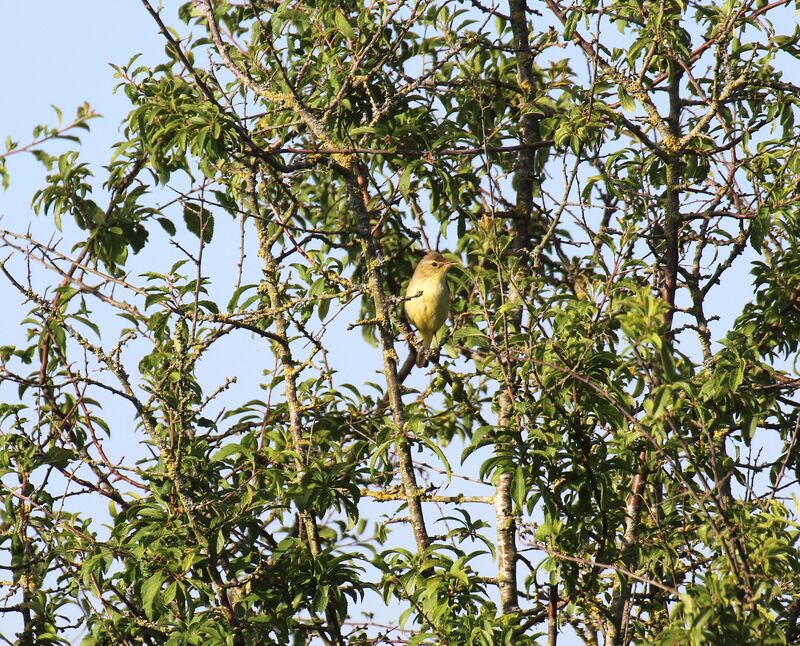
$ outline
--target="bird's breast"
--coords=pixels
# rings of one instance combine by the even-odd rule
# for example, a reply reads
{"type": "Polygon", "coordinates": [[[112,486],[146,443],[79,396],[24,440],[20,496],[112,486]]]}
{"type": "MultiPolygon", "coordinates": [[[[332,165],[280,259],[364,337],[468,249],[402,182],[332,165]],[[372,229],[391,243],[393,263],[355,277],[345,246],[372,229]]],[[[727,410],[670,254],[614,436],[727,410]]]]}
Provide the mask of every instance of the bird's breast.
{"type": "Polygon", "coordinates": [[[421,285],[412,281],[407,290],[407,296],[411,297],[421,291],[421,295],[406,301],[405,307],[408,318],[426,337],[432,336],[444,323],[449,311],[449,293],[445,281],[430,280],[421,285]]]}

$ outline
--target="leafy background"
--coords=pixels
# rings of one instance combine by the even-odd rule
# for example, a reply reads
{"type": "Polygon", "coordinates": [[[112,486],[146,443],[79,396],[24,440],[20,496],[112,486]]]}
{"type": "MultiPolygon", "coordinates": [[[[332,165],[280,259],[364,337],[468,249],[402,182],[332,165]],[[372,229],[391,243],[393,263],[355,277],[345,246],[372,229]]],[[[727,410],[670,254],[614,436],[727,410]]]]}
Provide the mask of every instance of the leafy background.
{"type": "MultiPolygon", "coordinates": [[[[175,48],[154,36],[143,7],[106,16],[113,28],[87,30],[86,50],[96,66],[96,33],[125,48],[111,57],[125,83],[107,120],[93,120],[79,159],[70,140],[36,147],[38,158],[9,157],[13,192],[4,194],[4,227],[52,246],[52,224],[60,218],[64,240],[48,250],[8,236],[21,249],[7,267],[27,281],[26,255],[63,266],[86,248],[105,296],[61,288],[64,322],[52,326],[45,307],[60,292],[49,274],[32,269],[30,299],[4,329],[4,361],[20,377],[41,347],[55,348],[51,366],[55,390],[7,380],[3,385],[9,603],[27,603],[29,634],[41,640],[63,635],[60,604],[80,598],[92,639],[251,639],[269,626],[275,644],[314,635],[333,640],[345,614],[357,621],[362,593],[370,610],[383,594],[387,624],[408,619],[420,640],[498,643],[536,639],[550,610],[588,639],[594,629],[615,640],[705,643],[737,637],[778,644],[796,629],[796,511],[789,500],[796,464],[793,359],[796,352],[794,86],[768,67],[789,71],[797,50],[792,34],[774,34],[763,12],[716,63],[721,84],[753,58],[747,89],[678,159],[660,157],[641,141],[649,103],[584,62],[569,37],[593,29],[574,12],[563,27],[543,5],[532,15],[538,66],[531,79],[519,79],[510,32],[493,48],[494,18],[483,21],[479,5],[435,11],[423,2],[397,13],[398,26],[416,9],[440,30],[428,40],[410,37],[391,54],[349,70],[348,42],[374,34],[375,18],[332,3],[318,3],[312,22],[287,4],[270,26],[296,35],[278,43],[286,70],[303,70],[302,96],[311,117],[300,113],[275,66],[264,66],[266,109],[248,93],[216,97],[227,111],[202,99],[212,76],[183,77],[175,48]],[[382,413],[381,334],[403,329],[375,324],[375,290],[396,295],[413,267],[421,233],[457,254],[471,270],[455,280],[453,333],[443,356],[465,349],[471,356],[405,382],[423,392],[388,420],[382,413]],[[702,271],[692,272],[689,252],[677,303],[710,284],[703,311],[675,316],[676,344],[664,335],[665,248],[670,245],[668,173],[681,175],[679,205],[684,214],[716,210],[681,229],[685,252],[707,241],[702,271]],[[370,148],[421,151],[402,155],[365,154],[370,236],[358,217],[347,153],[281,155],[301,165],[292,173],[272,172],[252,139],[295,149],[370,148]],[[124,351],[137,398],[156,397],[146,416],[124,408],[106,387],[70,394],[71,378],[94,379],[122,327],[140,327],[124,351]],[[521,596],[499,598],[486,576],[497,576],[491,550],[505,547],[488,501],[451,498],[461,493],[507,499],[519,531],[521,596]],[[433,466],[422,479],[432,542],[396,519],[413,513],[415,495],[392,474],[405,455],[433,466]],[[295,361],[309,361],[293,385],[279,364],[284,310],[295,361]],[[736,189],[718,192],[730,144],[748,160],[736,166],[736,189]],[[443,67],[439,86],[425,87],[423,60],[434,53],[443,67]],[[637,473],[645,484],[644,513],[627,523],[637,473]],[[497,152],[520,132],[541,147],[497,152]],[[722,265],[730,248],[736,252],[719,288],[707,268],[722,265]],[[115,151],[110,176],[96,165],[108,163],[108,144],[125,136],[129,143],[115,151]],[[633,634],[615,634],[621,612],[634,613],[633,634]],[[447,462],[484,486],[459,478],[447,488],[447,462]],[[240,221],[249,252],[238,279],[240,221]],[[595,241],[604,208],[616,218],[595,241]],[[390,107],[372,126],[365,119],[383,104],[390,107]],[[31,218],[27,200],[35,192],[34,207],[50,217],[31,218]],[[28,395],[26,410],[15,407],[20,387],[28,395]],[[274,225],[286,213],[293,219],[288,231],[274,225]],[[758,252],[755,296],[749,271],[758,252]],[[319,320],[330,321],[318,349],[319,320]],[[131,502],[127,486],[147,493],[131,502]],[[278,250],[263,258],[270,235],[278,250]],[[108,468],[122,458],[128,472],[108,468]],[[323,128],[313,121],[330,108],[323,128]],[[124,118],[123,132],[105,136],[124,118]],[[123,65],[137,49],[146,56],[123,65]],[[128,117],[123,94],[135,105],[128,117]]],[[[689,39],[705,38],[738,11],[757,14],[772,4],[659,5],[664,20],[640,21],[641,3],[610,3],[602,41],[620,69],[647,61],[656,79],[670,53],[689,59],[689,39]],[[698,20],[685,30],[671,23],[684,9],[698,20]]],[[[39,74],[29,72],[15,85],[36,88],[44,99],[20,98],[6,123],[55,122],[52,116],[31,117],[27,105],[68,104],[61,82],[82,102],[80,64],[67,64],[66,17],[42,12],[52,23],[54,51],[39,74]]],[[[219,13],[224,35],[258,42],[249,70],[270,59],[262,25],[238,32],[246,7],[219,13]]],[[[210,41],[194,21],[195,62],[204,70],[210,41]]],[[[711,73],[679,86],[690,96],[710,91],[711,73]]],[[[684,105],[684,133],[703,113],[703,101],[684,105]]],[[[662,153],[675,149],[669,133],[648,133],[662,153]]],[[[667,115],[669,98],[654,90],[653,105],[667,115]]],[[[215,76],[224,86],[234,79],[217,65],[215,76]]],[[[77,22],[101,19],[96,7],[77,22]]],[[[22,43],[42,40],[19,30],[22,43]]],[[[363,635],[389,629],[366,625],[363,635]]]]}

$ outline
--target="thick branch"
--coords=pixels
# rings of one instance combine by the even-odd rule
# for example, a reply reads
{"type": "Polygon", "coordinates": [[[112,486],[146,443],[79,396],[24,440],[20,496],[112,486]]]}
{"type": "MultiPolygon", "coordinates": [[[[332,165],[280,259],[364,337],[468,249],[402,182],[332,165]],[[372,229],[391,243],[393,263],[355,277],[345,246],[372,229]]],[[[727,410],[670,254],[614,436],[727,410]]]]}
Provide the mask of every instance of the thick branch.
{"type": "Polygon", "coordinates": [[[362,167],[355,165],[349,180],[349,193],[350,205],[358,220],[359,229],[361,233],[361,246],[366,259],[368,276],[368,287],[375,306],[383,358],[383,368],[391,412],[397,435],[397,450],[401,480],[408,507],[409,516],[418,550],[423,551],[429,547],[430,540],[425,523],[421,502],[422,493],[416,481],[410,443],[406,433],[406,420],[402,401],[398,376],[398,361],[390,328],[389,306],[384,292],[380,261],[380,254],[371,231],[367,206],[367,180],[362,167]]]}
{"type": "Polygon", "coordinates": [[[497,531],[498,570],[497,579],[500,592],[501,606],[503,613],[507,614],[518,611],[516,567],[516,523],[513,515],[511,495],[512,473],[506,472],[500,474],[496,487],[494,503],[497,531]]]}

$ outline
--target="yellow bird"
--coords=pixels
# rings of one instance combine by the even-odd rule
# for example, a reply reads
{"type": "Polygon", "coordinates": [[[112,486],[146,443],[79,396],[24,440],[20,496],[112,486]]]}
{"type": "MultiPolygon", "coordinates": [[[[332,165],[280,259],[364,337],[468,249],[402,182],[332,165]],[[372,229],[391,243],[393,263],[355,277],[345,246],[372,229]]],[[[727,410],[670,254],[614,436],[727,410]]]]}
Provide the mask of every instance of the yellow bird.
{"type": "MultiPolygon", "coordinates": [[[[449,292],[446,279],[448,270],[457,263],[449,262],[440,252],[432,251],[423,257],[417,266],[406,290],[405,312],[408,320],[420,331],[425,347],[431,347],[437,331],[445,322],[449,314],[449,292]]],[[[418,353],[417,366],[422,368],[426,362],[424,353],[418,353]]]]}

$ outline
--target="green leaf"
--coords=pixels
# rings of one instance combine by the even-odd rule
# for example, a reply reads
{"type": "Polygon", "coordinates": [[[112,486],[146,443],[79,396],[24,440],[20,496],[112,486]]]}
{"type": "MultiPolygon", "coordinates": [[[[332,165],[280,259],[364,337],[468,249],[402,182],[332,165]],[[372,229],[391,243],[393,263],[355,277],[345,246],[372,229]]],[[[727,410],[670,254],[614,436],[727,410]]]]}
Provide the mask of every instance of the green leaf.
{"type": "Polygon", "coordinates": [[[399,180],[398,185],[398,190],[404,197],[408,198],[409,192],[410,183],[413,170],[413,165],[408,164],[404,169],[399,180]]]}
{"type": "Polygon", "coordinates": [[[636,107],[636,104],[633,98],[620,86],[617,91],[619,100],[622,107],[624,111],[629,113],[635,111],[636,107]]]}
{"type": "Polygon", "coordinates": [[[449,485],[452,477],[452,473],[450,465],[444,453],[437,442],[433,438],[429,438],[424,436],[420,436],[416,439],[436,454],[444,467],[445,471],[446,481],[449,485]]]}
{"type": "Polygon", "coordinates": [[[166,232],[171,236],[175,236],[177,232],[176,228],[173,222],[167,218],[161,217],[156,220],[166,232]]]}
{"type": "Polygon", "coordinates": [[[352,27],[344,14],[337,9],[334,13],[334,19],[337,30],[346,38],[352,42],[355,38],[355,34],[352,27]]]}
{"type": "Polygon", "coordinates": [[[213,454],[210,459],[215,462],[219,462],[223,461],[227,458],[232,455],[238,454],[242,452],[241,445],[237,443],[231,443],[224,446],[213,454]]]}
{"type": "Polygon", "coordinates": [[[761,251],[763,242],[770,227],[771,219],[771,211],[767,208],[760,208],[756,216],[750,223],[749,237],[750,245],[757,251],[761,251]]]}
{"type": "Polygon", "coordinates": [[[512,482],[512,497],[515,505],[518,510],[524,509],[525,505],[525,501],[529,490],[526,483],[525,472],[521,466],[517,466],[515,469],[512,482]]]}
{"type": "Polygon", "coordinates": [[[188,230],[199,238],[202,236],[203,243],[209,243],[213,237],[214,227],[214,219],[212,215],[208,210],[193,203],[188,203],[184,206],[183,217],[188,230]]]}
{"type": "Polygon", "coordinates": [[[141,595],[143,608],[148,619],[153,619],[153,607],[155,598],[159,594],[163,577],[162,572],[156,572],[144,581],[141,586],[141,595]]]}

